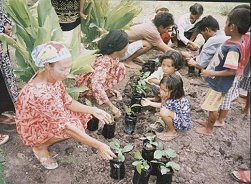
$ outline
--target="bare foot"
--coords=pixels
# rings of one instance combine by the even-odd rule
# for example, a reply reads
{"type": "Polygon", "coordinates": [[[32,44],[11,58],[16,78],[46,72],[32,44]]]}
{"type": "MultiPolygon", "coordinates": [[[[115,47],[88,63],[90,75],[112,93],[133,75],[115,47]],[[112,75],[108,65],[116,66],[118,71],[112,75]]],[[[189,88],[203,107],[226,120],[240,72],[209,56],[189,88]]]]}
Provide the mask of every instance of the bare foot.
{"type": "Polygon", "coordinates": [[[221,121],[217,120],[214,125],[214,127],[222,127],[226,124],[225,123],[224,121],[220,122],[221,121]]]}
{"type": "Polygon", "coordinates": [[[212,131],[208,131],[205,127],[200,127],[202,128],[196,128],[196,130],[195,130],[197,133],[209,136],[210,136],[214,135],[212,133],[212,131]]]}
{"type": "Polygon", "coordinates": [[[141,66],[136,64],[132,61],[130,60],[126,60],[124,63],[125,67],[133,69],[140,69],[141,67],[141,66]]]}
{"type": "Polygon", "coordinates": [[[177,137],[178,135],[176,131],[174,132],[172,132],[168,131],[170,132],[157,133],[156,131],[157,138],[163,141],[169,141],[177,137]]]}
{"type": "Polygon", "coordinates": [[[51,157],[49,154],[48,149],[45,149],[41,148],[41,149],[37,147],[33,147],[32,149],[35,156],[41,164],[43,166],[47,169],[51,170],[52,169],[56,169],[58,167],[58,163],[52,158],[51,157]]]}
{"type": "Polygon", "coordinates": [[[0,123],[5,124],[15,124],[15,116],[12,115],[2,114],[0,116],[0,123]]]}

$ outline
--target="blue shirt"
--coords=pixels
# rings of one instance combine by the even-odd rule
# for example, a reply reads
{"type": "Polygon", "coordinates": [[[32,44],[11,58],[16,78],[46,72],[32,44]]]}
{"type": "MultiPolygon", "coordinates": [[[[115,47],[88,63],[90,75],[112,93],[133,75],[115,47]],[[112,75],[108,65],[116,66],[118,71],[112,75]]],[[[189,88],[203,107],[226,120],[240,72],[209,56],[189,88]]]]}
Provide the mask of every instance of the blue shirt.
{"type": "MultiPolygon", "coordinates": [[[[226,43],[222,44],[217,53],[212,60],[212,62],[208,65],[207,70],[211,70],[218,71],[228,70],[229,68],[224,67],[225,62],[226,64],[226,59],[228,55],[233,55],[238,56],[237,60],[239,60],[235,62],[239,62],[240,60],[240,51],[237,45],[236,44],[226,43]]],[[[232,76],[227,76],[209,77],[205,78],[211,88],[216,91],[220,92],[225,93],[229,90],[233,83],[235,77],[234,75],[232,76]]]]}

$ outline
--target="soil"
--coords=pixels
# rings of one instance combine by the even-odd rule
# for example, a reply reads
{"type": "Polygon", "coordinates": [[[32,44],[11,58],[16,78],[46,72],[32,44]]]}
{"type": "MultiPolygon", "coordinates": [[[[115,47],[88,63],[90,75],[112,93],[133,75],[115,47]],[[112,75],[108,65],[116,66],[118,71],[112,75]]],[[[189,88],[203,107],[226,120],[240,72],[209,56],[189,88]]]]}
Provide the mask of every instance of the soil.
{"type": "MultiPolygon", "coordinates": [[[[126,170],[125,178],[119,181],[115,180],[110,177],[110,165],[108,161],[104,161],[97,155],[95,150],[85,145],[81,145],[73,140],[69,140],[53,145],[50,149],[52,154],[59,164],[59,168],[55,170],[45,170],[40,164],[34,156],[30,148],[23,145],[15,130],[8,133],[11,138],[9,142],[1,147],[5,154],[5,179],[7,184],[112,184],[118,183],[125,184],[132,183],[134,168],[132,165],[134,152],[142,149],[142,142],[139,138],[149,129],[149,125],[155,121],[156,117],[150,109],[144,109],[139,113],[135,131],[132,135],[128,135],[123,132],[123,125],[125,114],[117,121],[115,135],[123,144],[130,143],[134,145],[134,149],[130,153],[126,154],[125,166],[126,170]]],[[[213,137],[203,136],[195,133],[195,128],[201,126],[195,123],[190,131],[184,133],[180,133],[178,137],[169,142],[163,142],[166,148],[172,148],[179,154],[175,161],[181,165],[181,170],[174,173],[173,183],[186,184],[236,184],[229,175],[230,171],[237,169],[250,169],[250,119],[243,119],[241,112],[241,105],[235,101],[232,104],[231,110],[226,120],[226,125],[221,128],[215,128],[213,137]]],[[[186,94],[190,100],[192,105],[192,112],[193,120],[200,119],[206,119],[209,115],[201,109],[200,105],[204,98],[208,87],[200,77],[187,77],[187,67],[183,67],[180,72],[183,77],[186,94]],[[200,86],[190,85],[191,79],[195,79],[204,84],[200,86]]],[[[116,102],[118,107],[122,108],[124,104],[129,104],[131,96],[131,86],[135,78],[135,70],[128,69],[126,78],[117,88],[123,93],[123,101],[116,102]]],[[[185,12],[193,2],[169,2],[170,7],[173,7],[175,17],[185,12]],[[179,7],[182,11],[178,12],[176,7],[179,7]]],[[[219,15],[218,5],[210,3],[203,3],[205,9],[209,9],[219,21],[222,28],[227,17],[219,15]]],[[[157,2],[145,2],[145,4],[139,4],[144,8],[139,17],[151,17],[157,2]]],[[[87,130],[88,134],[97,139],[106,143],[110,142],[97,131],[91,132],[87,130]]],[[[153,50],[142,56],[144,60],[157,57],[160,52],[153,50]]],[[[151,175],[149,184],[156,183],[156,177],[151,175]]],[[[1,133],[6,133],[3,131],[4,125],[0,126],[1,133]]],[[[221,6],[226,6],[222,2],[221,6]]],[[[135,20],[136,23],[140,18],[135,20]]],[[[233,6],[236,4],[228,4],[233,6]]]]}

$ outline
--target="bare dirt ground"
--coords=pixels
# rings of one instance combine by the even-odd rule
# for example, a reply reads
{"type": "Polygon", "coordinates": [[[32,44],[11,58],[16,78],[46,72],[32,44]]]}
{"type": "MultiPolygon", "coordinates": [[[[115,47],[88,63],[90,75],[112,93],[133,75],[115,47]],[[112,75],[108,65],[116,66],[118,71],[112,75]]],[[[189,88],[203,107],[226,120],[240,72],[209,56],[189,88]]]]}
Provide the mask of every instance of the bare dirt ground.
{"type": "MultiPolygon", "coordinates": [[[[103,161],[92,148],[77,143],[72,140],[68,140],[64,142],[53,145],[50,150],[52,154],[59,163],[59,168],[55,170],[45,170],[39,163],[34,156],[30,148],[24,146],[19,137],[15,131],[9,133],[11,140],[0,148],[4,151],[6,169],[4,174],[7,184],[112,184],[118,183],[125,184],[132,183],[134,169],[132,165],[134,151],[142,149],[142,142],[139,138],[148,130],[149,124],[154,122],[156,118],[152,112],[144,110],[138,115],[138,119],[134,135],[128,135],[123,132],[124,115],[117,122],[115,137],[121,140],[122,143],[132,143],[134,146],[134,150],[126,155],[126,175],[124,179],[119,181],[113,179],[109,176],[110,172],[110,166],[108,161],[103,161]]],[[[193,128],[189,131],[185,133],[181,133],[179,137],[169,142],[163,142],[166,148],[173,148],[178,154],[177,162],[181,165],[181,171],[174,173],[173,184],[238,184],[229,177],[229,172],[236,169],[250,169],[250,120],[242,118],[240,103],[234,102],[227,118],[225,128],[214,128],[214,136],[210,137],[202,136],[195,133],[195,128],[200,126],[194,123],[193,128]]],[[[203,100],[208,87],[206,85],[200,86],[190,85],[189,81],[193,78],[187,77],[187,66],[180,71],[183,77],[186,94],[192,103],[192,112],[193,120],[201,118],[207,119],[207,113],[200,109],[200,105],[203,100]]],[[[192,2],[147,2],[139,4],[144,9],[135,22],[139,22],[146,18],[151,18],[155,7],[161,3],[167,5],[176,18],[181,14],[185,13],[189,6],[192,2]]],[[[117,87],[123,93],[123,101],[116,103],[122,110],[123,104],[129,104],[131,95],[131,90],[130,86],[131,82],[130,77],[135,75],[133,70],[128,69],[126,79],[117,87]]],[[[220,15],[219,7],[225,7],[226,3],[219,3],[215,4],[209,3],[202,3],[206,10],[205,14],[211,14],[219,20],[221,26],[223,28],[226,17],[220,15]]],[[[141,57],[143,59],[156,58],[159,52],[154,50],[141,57]]],[[[96,132],[87,132],[87,133],[101,141],[108,143],[110,142],[96,132]]],[[[149,184],[156,183],[156,177],[151,176],[149,184]]],[[[235,4],[230,3],[226,6],[234,6],[235,4]]],[[[1,124],[0,131],[3,132],[3,127],[1,124]]],[[[202,81],[198,76],[196,79],[202,81]]],[[[200,38],[197,43],[201,43],[200,38]]]]}

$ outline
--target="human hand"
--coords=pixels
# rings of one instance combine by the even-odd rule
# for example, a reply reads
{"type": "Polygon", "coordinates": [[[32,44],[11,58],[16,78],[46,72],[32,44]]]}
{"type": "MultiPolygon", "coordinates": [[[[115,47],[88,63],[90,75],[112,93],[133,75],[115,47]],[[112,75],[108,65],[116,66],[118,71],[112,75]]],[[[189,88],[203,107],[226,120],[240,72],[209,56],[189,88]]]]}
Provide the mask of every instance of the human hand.
{"type": "Polygon", "coordinates": [[[4,32],[6,35],[11,36],[12,36],[12,27],[9,23],[5,23],[4,28],[5,31],[4,32]]]}
{"type": "Polygon", "coordinates": [[[188,65],[193,66],[195,66],[197,64],[195,60],[192,58],[191,57],[188,61],[188,65]]]}
{"type": "Polygon", "coordinates": [[[99,147],[97,149],[98,154],[104,159],[107,160],[111,160],[117,157],[111,150],[109,146],[103,143],[101,143],[99,147]]]}
{"type": "Polygon", "coordinates": [[[214,71],[210,70],[202,70],[200,74],[202,77],[213,77],[214,75],[214,71]]]}
{"type": "Polygon", "coordinates": [[[121,101],[122,100],[122,96],[120,92],[116,90],[111,90],[110,93],[114,96],[115,96],[117,101],[121,101]]]}
{"type": "Polygon", "coordinates": [[[179,53],[181,53],[184,60],[184,61],[188,62],[187,61],[192,58],[192,56],[191,52],[186,51],[182,51],[179,53]]]}
{"type": "Polygon", "coordinates": [[[112,112],[116,118],[119,118],[120,117],[122,113],[117,107],[113,105],[111,109],[112,112]]]}
{"type": "Polygon", "coordinates": [[[142,98],[141,103],[142,106],[150,106],[151,102],[150,100],[146,98],[142,98]]]}
{"type": "Polygon", "coordinates": [[[80,17],[84,19],[84,20],[87,19],[88,15],[86,15],[82,12],[80,12],[80,17]]]}
{"type": "Polygon", "coordinates": [[[106,124],[108,124],[112,122],[110,114],[109,114],[102,110],[96,107],[95,106],[92,114],[94,114],[92,115],[99,119],[101,123],[106,124]]]}
{"type": "Polygon", "coordinates": [[[192,42],[188,42],[187,47],[188,48],[193,51],[197,51],[199,49],[199,45],[195,44],[197,43],[192,42]]]}

